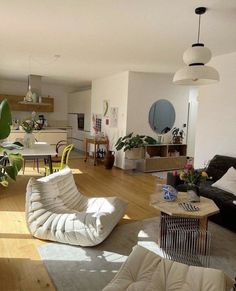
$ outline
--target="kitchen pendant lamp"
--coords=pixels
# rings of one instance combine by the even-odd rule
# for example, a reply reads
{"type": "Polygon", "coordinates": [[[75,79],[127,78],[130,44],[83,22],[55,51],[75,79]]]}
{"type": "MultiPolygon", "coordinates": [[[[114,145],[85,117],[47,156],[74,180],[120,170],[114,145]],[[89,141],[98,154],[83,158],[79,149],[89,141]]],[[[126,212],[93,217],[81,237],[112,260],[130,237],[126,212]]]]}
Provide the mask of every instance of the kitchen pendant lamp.
{"type": "Polygon", "coordinates": [[[195,14],[199,15],[198,35],[197,39],[197,43],[194,44],[184,52],[183,57],[184,62],[187,66],[177,71],[174,76],[173,81],[176,84],[181,85],[185,85],[196,86],[210,84],[219,81],[219,73],[212,67],[204,65],[209,62],[211,58],[211,52],[206,46],[205,48],[203,43],[199,43],[200,33],[201,15],[206,12],[206,7],[199,7],[195,9],[195,14]]]}
{"type": "Polygon", "coordinates": [[[24,101],[28,102],[32,102],[33,101],[32,96],[32,94],[30,82],[30,78],[28,75],[28,90],[25,96],[24,101]]]}

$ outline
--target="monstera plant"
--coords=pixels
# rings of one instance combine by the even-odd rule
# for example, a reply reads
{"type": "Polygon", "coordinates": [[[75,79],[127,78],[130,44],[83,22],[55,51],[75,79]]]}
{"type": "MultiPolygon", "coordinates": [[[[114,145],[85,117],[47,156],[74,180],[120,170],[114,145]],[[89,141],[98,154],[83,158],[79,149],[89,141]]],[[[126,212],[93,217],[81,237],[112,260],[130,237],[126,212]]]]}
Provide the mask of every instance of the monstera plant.
{"type": "Polygon", "coordinates": [[[23,159],[21,155],[19,154],[8,153],[7,150],[5,150],[3,145],[1,145],[1,140],[3,140],[9,136],[11,129],[11,123],[12,121],[10,108],[8,103],[6,99],[4,99],[0,104],[0,184],[3,186],[8,186],[8,178],[15,180],[17,175],[23,164],[23,159]]]}

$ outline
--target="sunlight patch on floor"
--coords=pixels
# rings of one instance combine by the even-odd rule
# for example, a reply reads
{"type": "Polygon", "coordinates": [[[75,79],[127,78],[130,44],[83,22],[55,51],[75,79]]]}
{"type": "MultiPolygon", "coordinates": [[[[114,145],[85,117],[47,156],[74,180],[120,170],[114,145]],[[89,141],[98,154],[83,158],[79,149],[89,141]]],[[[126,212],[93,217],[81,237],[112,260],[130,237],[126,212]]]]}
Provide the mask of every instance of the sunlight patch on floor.
{"type": "Polygon", "coordinates": [[[123,219],[131,220],[131,216],[130,218],[126,213],[123,217],[123,219]]]}
{"type": "MultiPolygon", "coordinates": [[[[45,169],[42,167],[39,168],[39,172],[37,172],[37,169],[33,169],[33,168],[29,166],[30,167],[25,167],[24,175],[22,170],[17,174],[20,176],[25,176],[40,177],[45,176],[45,169]]],[[[83,174],[83,173],[80,169],[76,168],[71,168],[73,174],[83,174]]]]}
{"type": "Polygon", "coordinates": [[[76,168],[71,168],[73,174],[83,174],[83,173],[80,169],[76,168]]]}
{"type": "Polygon", "coordinates": [[[29,234],[25,220],[25,211],[0,211],[0,233],[16,233],[29,234]]]}

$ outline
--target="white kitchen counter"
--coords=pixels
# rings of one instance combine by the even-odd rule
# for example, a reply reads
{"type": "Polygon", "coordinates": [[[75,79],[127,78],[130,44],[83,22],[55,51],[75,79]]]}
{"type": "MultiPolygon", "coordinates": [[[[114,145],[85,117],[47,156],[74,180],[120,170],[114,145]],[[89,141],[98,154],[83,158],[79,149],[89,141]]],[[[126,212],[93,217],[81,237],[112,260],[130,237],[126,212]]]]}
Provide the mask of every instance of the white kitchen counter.
{"type": "MultiPolygon", "coordinates": [[[[33,133],[55,133],[62,132],[66,132],[66,129],[52,128],[45,128],[47,129],[37,130],[33,131],[33,133]]],[[[12,129],[11,132],[12,133],[25,133],[25,131],[23,130],[16,130],[12,129]]]]}
{"type": "MultiPolygon", "coordinates": [[[[63,140],[67,140],[67,131],[65,130],[56,128],[52,129],[50,128],[49,130],[48,128],[46,129],[33,131],[36,141],[41,142],[45,142],[51,145],[56,145],[59,141],[63,140]]],[[[25,132],[22,130],[11,130],[11,132],[8,138],[7,139],[8,141],[13,142],[17,140],[23,140],[25,135],[25,132]]]]}

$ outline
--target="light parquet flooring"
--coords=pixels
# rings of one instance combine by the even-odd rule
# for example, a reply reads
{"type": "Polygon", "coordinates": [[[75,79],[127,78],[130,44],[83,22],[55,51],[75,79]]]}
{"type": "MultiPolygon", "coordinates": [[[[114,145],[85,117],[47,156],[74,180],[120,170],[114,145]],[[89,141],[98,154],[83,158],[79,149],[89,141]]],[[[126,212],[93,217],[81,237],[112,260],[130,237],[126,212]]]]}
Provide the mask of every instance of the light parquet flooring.
{"type": "MultiPolygon", "coordinates": [[[[0,290],[7,291],[14,291],[19,290],[26,291],[30,290],[34,291],[41,290],[55,290],[51,281],[37,251],[37,246],[46,242],[33,238],[28,231],[25,219],[25,191],[28,180],[32,176],[40,176],[37,172],[32,170],[30,162],[28,161],[24,177],[22,174],[18,176],[16,182],[11,182],[8,188],[0,188],[0,290]]],[[[93,166],[92,162],[84,163],[83,159],[78,159],[75,155],[70,161],[70,166],[73,170],[76,183],[79,189],[84,195],[93,196],[118,196],[128,200],[129,204],[128,208],[124,217],[120,223],[128,223],[134,221],[157,216],[158,214],[157,210],[149,206],[149,196],[153,193],[155,186],[156,178],[148,174],[134,174],[115,168],[111,170],[106,170],[103,165],[93,166]]],[[[43,174],[43,168],[39,169],[43,174]]]]}

